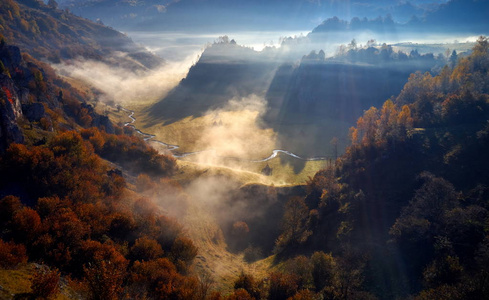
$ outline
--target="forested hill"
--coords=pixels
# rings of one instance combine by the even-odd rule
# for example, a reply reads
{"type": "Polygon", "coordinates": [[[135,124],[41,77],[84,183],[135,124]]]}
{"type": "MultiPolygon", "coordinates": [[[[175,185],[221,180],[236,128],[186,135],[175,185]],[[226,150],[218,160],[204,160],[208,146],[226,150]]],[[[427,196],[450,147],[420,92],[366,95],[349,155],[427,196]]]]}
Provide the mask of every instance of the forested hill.
{"type": "Polygon", "coordinates": [[[120,64],[133,68],[154,68],[163,62],[161,58],[155,56],[141,46],[136,45],[129,37],[113,29],[73,15],[66,10],[57,9],[55,4],[45,5],[42,1],[34,0],[1,0],[0,5],[0,31],[9,42],[20,47],[38,59],[46,59],[57,64],[64,59],[81,58],[99,60],[115,64],[120,64]]]}
{"type": "Polygon", "coordinates": [[[304,199],[293,198],[285,207],[283,231],[275,246],[280,260],[316,251],[333,252],[335,266],[330,273],[321,275],[329,280],[316,287],[317,292],[326,296],[348,295],[354,298],[367,293],[386,299],[416,295],[416,299],[486,299],[489,292],[488,272],[489,250],[489,188],[489,124],[489,44],[486,38],[480,37],[470,56],[459,60],[454,68],[446,67],[434,78],[430,74],[414,73],[398,96],[385,102],[381,107],[368,109],[349,132],[353,143],[332,168],[318,172],[308,185],[308,196],[304,199]]]}
{"type": "Polygon", "coordinates": [[[0,261],[0,299],[51,299],[56,297],[64,299],[120,299],[124,297],[135,299],[150,297],[154,299],[195,299],[202,290],[196,277],[189,275],[189,268],[198,250],[178,222],[162,213],[160,208],[149,199],[137,193],[158,182],[165,199],[186,199],[179,185],[168,178],[177,168],[174,157],[161,154],[146,144],[144,140],[133,135],[134,131],[116,126],[107,117],[97,114],[92,106],[85,102],[86,96],[56,76],[52,69],[9,43],[0,34],[0,261]],[[134,178],[135,187],[126,181],[127,177],[134,178]]]}

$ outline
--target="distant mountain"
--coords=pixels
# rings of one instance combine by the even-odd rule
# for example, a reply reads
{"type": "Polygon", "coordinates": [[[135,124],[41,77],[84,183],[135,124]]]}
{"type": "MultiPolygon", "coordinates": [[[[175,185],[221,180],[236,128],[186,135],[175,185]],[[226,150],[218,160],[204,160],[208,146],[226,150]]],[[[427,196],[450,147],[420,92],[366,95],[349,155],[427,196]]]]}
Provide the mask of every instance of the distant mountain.
{"type": "Polygon", "coordinates": [[[248,30],[293,30],[302,29],[314,26],[318,20],[335,15],[344,18],[354,16],[374,18],[380,15],[390,14],[397,20],[406,21],[414,15],[420,17],[428,10],[447,1],[424,1],[414,0],[409,2],[401,1],[386,1],[382,0],[370,1],[322,1],[300,0],[271,0],[267,1],[257,0],[244,1],[236,0],[167,0],[163,1],[151,0],[142,1],[112,0],[66,0],[60,2],[63,8],[68,8],[76,14],[95,20],[100,19],[105,23],[120,29],[129,30],[137,28],[143,30],[168,31],[192,30],[197,31],[248,30]]]}
{"type": "Polygon", "coordinates": [[[141,46],[137,45],[127,36],[113,29],[76,16],[65,10],[56,9],[55,4],[47,5],[37,0],[1,0],[0,5],[0,31],[9,42],[17,45],[38,59],[45,59],[57,63],[64,59],[70,59],[79,57],[104,61],[113,64],[120,64],[133,68],[151,68],[161,64],[163,60],[155,56],[141,46]]]}
{"type": "Polygon", "coordinates": [[[407,39],[411,38],[420,39],[420,33],[429,34],[444,34],[451,35],[455,34],[478,35],[487,35],[489,32],[489,20],[486,15],[489,10],[489,1],[467,0],[452,0],[444,4],[439,5],[434,9],[419,17],[415,15],[407,22],[403,23],[396,20],[389,15],[373,19],[353,17],[350,21],[343,20],[337,17],[328,18],[315,28],[311,32],[308,37],[315,41],[333,40],[336,38],[344,36],[345,33],[349,33],[348,38],[351,39],[362,34],[367,34],[378,39],[391,40],[407,39]]]}
{"type": "Polygon", "coordinates": [[[347,143],[348,128],[354,125],[357,119],[366,110],[373,106],[379,106],[388,98],[398,93],[407,81],[411,73],[418,71],[424,72],[429,71],[437,64],[441,66],[445,64],[446,60],[437,61],[432,54],[421,56],[415,51],[409,54],[394,52],[390,45],[376,48],[351,49],[333,58],[324,58],[324,54],[313,52],[303,58],[299,66],[284,65],[279,68],[269,88],[266,96],[268,109],[264,117],[265,122],[277,132],[280,145],[293,152],[305,156],[332,155],[330,142],[334,137],[338,138],[338,149],[342,152],[347,143]]]}

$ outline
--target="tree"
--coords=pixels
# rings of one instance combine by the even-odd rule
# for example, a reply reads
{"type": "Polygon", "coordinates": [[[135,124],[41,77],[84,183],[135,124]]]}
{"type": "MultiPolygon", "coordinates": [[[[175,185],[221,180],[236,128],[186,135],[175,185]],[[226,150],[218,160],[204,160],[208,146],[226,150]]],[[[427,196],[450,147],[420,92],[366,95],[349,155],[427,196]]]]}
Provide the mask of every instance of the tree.
{"type": "Polygon", "coordinates": [[[161,247],[156,240],[150,239],[146,237],[143,237],[136,240],[134,244],[130,250],[129,257],[133,260],[147,261],[152,260],[159,258],[163,256],[163,251],[161,247]]]}
{"type": "Polygon", "coordinates": [[[41,299],[48,299],[54,297],[59,293],[60,289],[59,283],[60,279],[60,275],[59,271],[55,268],[51,269],[46,269],[42,268],[37,271],[34,275],[31,285],[32,294],[36,299],[40,298],[41,299]]]}
{"type": "Polygon", "coordinates": [[[293,274],[287,274],[276,272],[270,274],[269,293],[268,300],[278,300],[287,299],[295,294],[298,290],[298,277],[293,274]]]}
{"type": "Polygon", "coordinates": [[[308,230],[309,210],[303,198],[295,196],[290,199],[286,204],[282,222],[283,231],[277,240],[276,244],[277,250],[279,252],[287,245],[297,245],[305,242],[312,233],[308,230]]]}
{"type": "Polygon", "coordinates": [[[335,285],[334,284],[336,268],[336,263],[334,259],[331,254],[327,254],[323,252],[314,252],[311,257],[312,271],[312,276],[316,292],[320,292],[322,290],[326,287],[335,285]]]}
{"type": "Polygon", "coordinates": [[[85,278],[89,288],[89,299],[94,300],[113,300],[120,299],[120,295],[123,289],[122,285],[126,272],[127,263],[119,264],[110,261],[103,260],[87,264],[84,268],[85,278]]]}
{"type": "Polygon", "coordinates": [[[50,8],[55,9],[59,8],[58,7],[58,3],[54,0],[49,0],[47,4],[50,8]]]}
{"type": "Polygon", "coordinates": [[[456,50],[453,50],[451,55],[449,59],[449,63],[451,68],[453,69],[456,65],[458,61],[458,56],[456,50]]]}
{"type": "Polygon", "coordinates": [[[142,289],[146,289],[149,295],[156,299],[195,299],[195,296],[198,292],[198,282],[195,278],[182,276],[176,272],[176,267],[167,258],[160,258],[156,260],[145,262],[136,261],[132,268],[132,273],[131,284],[138,286],[138,293],[142,289]]]}
{"type": "Polygon", "coordinates": [[[175,240],[171,248],[171,252],[170,256],[173,262],[175,263],[179,270],[185,272],[190,264],[198,253],[198,249],[190,239],[185,237],[179,237],[175,239],[175,240]]]}
{"type": "Polygon", "coordinates": [[[16,244],[12,242],[6,242],[0,239],[0,268],[12,268],[16,266],[20,263],[24,263],[27,262],[26,247],[22,244],[16,244]]]}
{"type": "Polygon", "coordinates": [[[28,244],[32,243],[35,237],[40,233],[41,229],[41,220],[39,214],[34,210],[28,207],[24,207],[15,214],[12,220],[12,229],[15,240],[21,243],[28,244]]]}
{"type": "Polygon", "coordinates": [[[23,205],[21,203],[19,198],[11,195],[7,196],[6,196],[0,200],[0,224],[4,225],[8,223],[18,211],[20,211],[23,205]]]}
{"type": "Polygon", "coordinates": [[[256,299],[260,299],[262,298],[261,291],[259,288],[258,283],[252,275],[241,272],[241,273],[234,283],[234,287],[235,291],[237,291],[241,289],[245,290],[252,298],[256,299]]]}

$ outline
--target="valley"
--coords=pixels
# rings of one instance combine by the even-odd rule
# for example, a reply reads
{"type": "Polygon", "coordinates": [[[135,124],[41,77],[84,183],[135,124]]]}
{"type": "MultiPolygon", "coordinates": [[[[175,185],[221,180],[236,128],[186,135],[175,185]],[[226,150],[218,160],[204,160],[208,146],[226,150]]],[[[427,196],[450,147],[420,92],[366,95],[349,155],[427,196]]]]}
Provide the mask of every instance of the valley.
{"type": "Polygon", "coordinates": [[[488,297],[489,227],[489,124],[489,47],[485,1],[435,0],[401,2],[352,0],[348,5],[335,1],[256,1],[186,0],[172,1],[80,0],[5,0],[0,3],[0,299],[80,299],[98,300],[135,299],[232,300],[333,299],[484,299],[488,297]],[[272,36],[291,32],[295,36],[272,36]]]}

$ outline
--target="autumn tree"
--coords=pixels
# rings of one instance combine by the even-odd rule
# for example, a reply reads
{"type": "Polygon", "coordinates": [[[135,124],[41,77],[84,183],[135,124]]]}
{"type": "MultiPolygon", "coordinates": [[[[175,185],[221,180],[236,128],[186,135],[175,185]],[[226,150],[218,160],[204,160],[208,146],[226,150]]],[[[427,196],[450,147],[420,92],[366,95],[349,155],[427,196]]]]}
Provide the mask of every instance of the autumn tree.
{"type": "Polygon", "coordinates": [[[298,289],[298,280],[299,280],[297,276],[293,274],[287,274],[276,272],[272,272],[269,277],[269,291],[268,300],[276,300],[287,299],[293,296],[297,293],[298,289]]]}
{"type": "Polygon", "coordinates": [[[293,197],[286,203],[282,223],[283,231],[277,240],[276,245],[276,250],[280,252],[287,245],[297,245],[305,242],[312,233],[308,230],[309,210],[302,197],[293,197]]]}
{"type": "Polygon", "coordinates": [[[327,254],[323,252],[314,252],[311,257],[312,273],[312,277],[316,291],[318,292],[322,291],[326,287],[332,287],[335,282],[336,267],[336,263],[334,259],[331,254],[327,254]]]}
{"type": "Polygon", "coordinates": [[[197,254],[198,253],[198,249],[190,239],[185,237],[177,237],[172,245],[171,250],[170,256],[172,260],[177,267],[179,271],[184,273],[187,272],[187,269],[197,254]]]}
{"type": "Polygon", "coordinates": [[[262,291],[259,286],[259,284],[251,274],[247,274],[243,272],[242,271],[234,283],[234,287],[235,291],[237,291],[241,289],[245,290],[249,295],[251,297],[254,299],[261,299],[263,295],[262,296],[262,291]]]}
{"type": "Polygon", "coordinates": [[[195,278],[183,276],[176,272],[176,268],[167,258],[160,258],[158,259],[146,262],[135,262],[132,268],[132,273],[131,284],[146,290],[149,295],[157,299],[193,299],[198,292],[198,282],[195,278]]]}
{"type": "Polygon", "coordinates": [[[31,293],[36,299],[40,298],[41,299],[47,299],[55,297],[59,293],[60,289],[60,272],[55,268],[51,269],[41,268],[35,273],[31,283],[31,288],[32,292],[31,293]]]}
{"type": "Polygon", "coordinates": [[[41,231],[41,220],[39,214],[35,210],[25,207],[16,212],[12,219],[11,229],[14,237],[17,242],[25,244],[30,244],[34,239],[41,231]]]}
{"type": "Polygon", "coordinates": [[[12,242],[6,242],[0,239],[0,268],[12,268],[16,266],[20,263],[26,263],[28,258],[26,254],[26,249],[24,245],[20,244],[16,244],[12,242]]]}
{"type": "Polygon", "coordinates": [[[134,245],[130,248],[129,257],[132,260],[146,261],[153,260],[159,258],[163,256],[163,251],[161,247],[156,240],[145,237],[141,237],[135,241],[134,245]]]}

